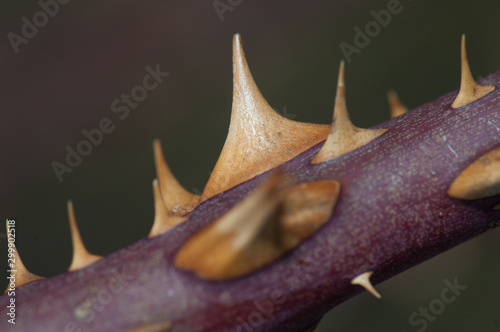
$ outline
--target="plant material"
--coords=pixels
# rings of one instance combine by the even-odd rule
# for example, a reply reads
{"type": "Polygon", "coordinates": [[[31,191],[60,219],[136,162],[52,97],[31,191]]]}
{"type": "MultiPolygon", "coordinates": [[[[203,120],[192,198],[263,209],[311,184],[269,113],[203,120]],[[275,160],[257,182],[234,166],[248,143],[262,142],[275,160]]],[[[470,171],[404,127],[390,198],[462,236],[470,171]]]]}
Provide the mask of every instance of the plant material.
{"type": "Polygon", "coordinates": [[[448,190],[448,194],[452,197],[467,200],[474,200],[494,196],[500,194],[500,148],[496,148],[482,156],[471,164],[457,177],[448,190]]]}
{"type": "Polygon", "coordinates": [[[82,240],[77,224],[72,201],[68,201],[67,207],[73,247],[73,256],[71,264],[67,271],[73,271],[81,269],[103,258],[102,257],[89,253],[86,248],[82,240]]]}
{"type": "Polygon", "coordinates": [[[402,103],[397,94],[394,90],[390,90],[387,95],[390,108],[391,119],[396,117],[404,114],[408,112],[408,108],[402,103]]]}
{"type": "MultiPolygon", "coordinates": [[[[16,326],[0,320],[0,331],[148,331],[193,332],[264,331],[311,332],[327,311],[365,289],[380,298],[374,285],[499,225],[498,129],[500,125],[499,71],[475,84],[468,68],[464,38],[462,42],[462,81],[460,93],[452,92],[408,112],[392,111],[400,116],[368,129],[357,128],[349,121],[345,102],[344,65],[340,66],[332,126],[297,123],[281,117],[270,108],[253,81],[243,53],[240,37],[236,35],[233,41],[233,107],[229,133],[220,157],[201,197],[189,193],[175,180],[164,160],[159,142],[153,143],[158,181],[153,182],[156,213],[153,228],[148,236],[91,264],[75,264],[75,271],[42,280],[23,269],[20,259],[16,262],[19,275],[16,292],[17,314],[16,326]]],[[[4,315],[10,296],[0,297],[0,314],[4,315]]],[[[70,209],[72,234],[79,234],[70,209]]]]}
{"type": "Polygon", "coordinates": [[[201,200],[204,201],[254,177],[280,165],[324,140],[329,130],[329,126],[303,123],[293,121],[281,116],[275,112],[262,95],[254,81],[247,64],[243,50],[240,36],[236,34],[233,39],[233,106],[228,136],[218,160],[203,192],[201,200]]]}
{"type": "Polygon", "coordinates": [[[295,247],[312,234],[327,221],[332,212],[340,192],[340,184],[333,180],[323,180],[308,182],[280,189],[279,185],[282,178],[282,173],[272,174],[271,179],[257,188],[254,193],[194,236],[182,247],[176,258],[176,266],[185,269],[193,271],[202,278],[210,280],[220,280],[229,279],[246,275],[271,263],[295,247]]]}
{"type": "Polygon", "coordinates": [[[461,80],[460,91],[458,95],[450,107],[455,108],[459,108],[469,104],[483,97],[495,89],[495,86],[490,85],[488,86],[483,86],[476,83],[471,73],[466,52],[465,35],[462,35],[461,52],[461,65],[462,71],[461,80]]]}
{"type": "Polygon", "coordinates": [[[387,131],[387,129],[362,129],[354,126],[349,119],[347,111],[345,96],[344,62],[342,61],[340,65],[338,78],[337,89],[332,125],[327,139],[318,153],[312,161],[313,164],[324,162],[352,151],[367,144],[387,131]]]}
{"type": "MultiPolygon", "coordinates": [[[[12,248],[14,257],[9,260],[9,267],[12,272],[10,277],[14,276],[14,279],[9,279],[9,284],[4,292],[4,294],[14,291],[19,287],[37,280],[44,279],[43,277],[32,274],[25,266],[23,263],[15,245],[13,244],[12,248]]],[[[10,228],[7,223],[7,234],[11,233],[10,228]]]]}

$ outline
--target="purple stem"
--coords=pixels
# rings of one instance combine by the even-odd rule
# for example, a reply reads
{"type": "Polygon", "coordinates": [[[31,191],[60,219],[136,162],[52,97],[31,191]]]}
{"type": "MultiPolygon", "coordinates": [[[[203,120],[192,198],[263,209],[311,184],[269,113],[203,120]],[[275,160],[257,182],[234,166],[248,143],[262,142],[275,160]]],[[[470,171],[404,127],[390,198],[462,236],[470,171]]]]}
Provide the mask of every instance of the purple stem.
{"type": "MultiPolygon", "coordinates": [[[[171,322],[171,332],[193,331],[302,331],[314,324],[329,310],[363,290],[360,286],[352,286],[349,281],[363,272],[374,271],[371,281],[376,284],[397,274],[487,230],[492,222],[500,219],[500,212],[492,209],[500,200],[499,196],[473,201],[464,201],[451,198],[446,194],[447,189],[462,170],[480,156],[500,145],[500,102],[498,89],[478,101],[456,110],[450,107],[457,92],[450,93],[401,116],[374,127],[389,128],[387,133],[359,149],[316,166],[309,163],[322,144],[310,149],[285,164],[286,173],[298,182],[329,178],[338,180],[342,184],[341,195],[330,219],[321,229],[285,256],[260,270],[241,278],[220,282],[205,281],[174,266],[173,261],[180,246],[198,230],[229,210],[252,190],[266,173],[202,203],[190,215],[187,221],[166,233],[151,239],[146,238],[113,253],[87,268],[31,283],[16,290],[16,325],[8,324],[6,317],[9,296],[0,297],[0,331],[104,331],[118,331],[152,322],[171,322]]],[[[483,84],[499,85],[499,72],[482,80],[483,84]]]]}

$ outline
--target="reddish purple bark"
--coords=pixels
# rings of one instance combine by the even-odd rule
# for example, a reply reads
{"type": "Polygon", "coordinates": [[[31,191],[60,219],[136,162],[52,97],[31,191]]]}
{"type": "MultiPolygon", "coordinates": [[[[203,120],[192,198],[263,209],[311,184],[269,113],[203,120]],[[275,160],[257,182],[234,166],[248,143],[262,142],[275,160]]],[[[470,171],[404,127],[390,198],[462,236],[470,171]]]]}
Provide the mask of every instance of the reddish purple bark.
{"type": "MultiPolygon", "coordinates": [[[[31,283],[16,290],[16,326],[9,324],[5,318],[9,296],[0,297],[0,331],[117,331],[150,322],[168,321],[172,323],[171,332],[190,331],[302,331],[310,326],[336,305],[362,291],[362,287],[350,285],[351,279],[363,272],[374,271],[372,282],[376,284],[487,230],[492,222],[500,219],[500,212],[492,209],[500,200],[499,196],[473,201],[463,201],[450,198],[446,193],[449,186],[462,170],[477,158],[500,145],[500,102],[498,89],[482,99],[460,109],[449,108],[457,92],[453,92],[374,128],[389,128],[387,133],[359,149],[330,161],[316,165],[309,164],[321,144],[310,149],[285,164],[286,173],[298,182],[329,178],[338,180],[342,186],[340,198],[329,221],[317,232],[288,254],[265,268],[242,278],[221,282],[204,281],[190,273],[176,269],[172,262],[179,247],[199,229],[230,209],[253,189],[265,174],[244,183],[205,202],[193,211],[186,222],[158,237],[141,240],[82,270],[31,283]]],[[[482,80],[482,84],[499,85],[499,72],[482,80]]]]}

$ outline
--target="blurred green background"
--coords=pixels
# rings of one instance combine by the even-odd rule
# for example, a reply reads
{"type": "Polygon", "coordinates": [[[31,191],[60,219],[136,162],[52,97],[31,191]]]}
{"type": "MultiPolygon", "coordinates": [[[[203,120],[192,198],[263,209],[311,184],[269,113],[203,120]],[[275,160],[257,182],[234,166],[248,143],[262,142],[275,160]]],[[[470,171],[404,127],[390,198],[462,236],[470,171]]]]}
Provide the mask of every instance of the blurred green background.
{"type": "MultiPolygon", "coordinates": [[[[225,140],[230,117],[232,81],[231,40],[234,33],[241,32],[248,61],[257,84],[272,106],[298,121],[330,123],[338,64],[343,57],[339,43],[353,44],[355,26],[362,28],[373,19],[369,11],[386,9],[390,1],[232,1],[231,9],[219,16],[212,1],[74,1],[61,5],[57,13],[15,52],[8,38],[10,32],[20,35],[24,16],[30,20],[41,8],[37,1],[3,0],[1,5],[0,26],[3,36],[0,51],[2,97],[0,101],[0,179],[2,186],[0,201],[2,218],[14,218],[17,223],[17,244],[23,260],[32,272],[48,277],[65,272],[71,260],[71,245],[66,213],[66,199],[73,199],[83,239],[92,253],[106,255],[147,235],[153,219],[151,182],[155,176],[151,145],[154,137],[162,140],[168,162],[181,183],[190,191],[201,192],[225,140]],[[116,126],[81,164],[59,182],[51,167],[52,161],[64,162],[66,145],[74,148],[84,137],[81,131],[95,129],[102,118],[110,118],[116,126]],[[157,66],[171,74],[122,121],[110,110],[111,102],[142,83],[146,66],[157,66]]],[[[413,108],[459,87],[459,46],[461,33],[467,34],[468,52],[473,74],[478,77],[500,70],[499,1],[432,1],[402,0],[402,9],[359,54],[354,54],[346,69],[347,103],[353,123],[361,127],[368,127],[389,119],[386,91],[394,87],[407,106],[413,108]]],[[[379,301],[365,293],[337,307],[323,321],[317,331],[418,331],[408,323],[409,316],[440,296],[444,279],[456,279],[469,287],[427,327],[426,331],[499,331],[500,292],[497,280],[500,276],[499,232],[494,230],[377,286],[384,298],[379,301]]],[[[1,252],[7,252],[4,232],[0,237],[1,252]]],[[[6,257],[0,261],[0,267],[6,271],[6,257]]]]}

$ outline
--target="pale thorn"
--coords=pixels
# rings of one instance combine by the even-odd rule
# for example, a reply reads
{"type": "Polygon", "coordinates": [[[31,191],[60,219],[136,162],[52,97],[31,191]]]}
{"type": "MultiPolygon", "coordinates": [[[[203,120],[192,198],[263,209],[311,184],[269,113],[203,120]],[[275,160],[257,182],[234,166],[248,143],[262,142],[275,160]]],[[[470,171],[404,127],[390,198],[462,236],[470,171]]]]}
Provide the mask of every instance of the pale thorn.
{"type": "Polygon", "coordinates": [[[373,273],[373,271],[369,271],[361,274],[354,278],[351,282],[352,285],[358,285],[363,287],[364,288],[374,296],[379,299],[381,299],[381,295],[377,292],[370,282],[370,278],[373,273]]]}
{"type": "Polygon", "coordinates": [[[160,140],[156,139],[153,142],[153,147],[155,163],[156,167],[157,177],[162,198],[169,214],[173,214],[178,216],[182,216],[192,211],[199,203],[200,197],[189,192],[182,187],[171,171],[165,159],[160,140]]]}
{"type": "Polygon", "coordinates": [[[388,101],[390,108],[391,119],[392,118],[394,118],[404,114],[408,112],[408,108],[402,103],[397,94],[394,90],[390,90],[387,94],[388,101]]]}
{"type": "Polygon", "coordinates": [[[168,212],[163,200],[160,190],[159,184],[157,178],[153,182],[153,191],[155,210],[155,216],[153,225],[148,237],[153,237],[161,234],[165,232],[184,221],[186,218],[171,214],[168,212]]]}
{"type": "Polygon", "coordinates": [[[469,104],[481,98],[489,93],[495,89],[495,86],[483,86],[476,83],[471,73],[468,61],[466,50],[465,34],[463,33],[461,43],[461,81],[460,90],[456,98],[452,104],[451,107],[455,109],[469,104]]]}
{"type": "Polygon", "coordinates": [[[236,34],[233,38],[233,97],[230,126],[224,146],[202,194],[201,202],[206,200],[252,178],[280,165],[326,139],[330,126],[297,122],[288,119],[275,112],[267,102],[258,88],[250,72],[243,50],[240,35],[236,34]]]}
{"type": "MultiPolygon", "coordinates": [[[[8,270],[12,270],[11,275],[15,275],[14,283],[15,287],[10,287],[10,279],[9,279],[9,284],[3,294],[5,294],[21,286],[37,280],[44,279],[44,277],[38,276],[33,274],[27,270],[21,259],[14,242],[11,248],[9,245],[9,249],[12,248],[13,250],[14,258],[9,258],[9,266],[8,270]],[[13,262],[14,266],[10,266],[11,262],[13,262]]],[[[7,236],[11,233],[10,228],[8,224],[8,219],[6,225],[7,232],[7,236]]],[[[11,243],[9,240],[9,244],[11,243]]]]}
{"type": "Polygon", "coordinates": [[[73,250],[73,256],[71,264],[67,271],[75,271],[81,269],[90,265],[103,258],[101,256],[95,255],[88,252],[82,240],[77,224],[75,216],[73,204],[70,199],[67,203],[68,214],[73,250]]]}
{"type": "Polygon", "coordinates": [[[344,61],[340,62],[337,87],[332,125],[327,139],[320,150],[310,163],[315,164],[321,163],[350,152],[368,143],[381,135],[387,131],[387,129],[365,129],[359,128],[353,125],[349,118],[346,105],[345,90],[345,82],[344,75],[345,67],[344,61]]]}

